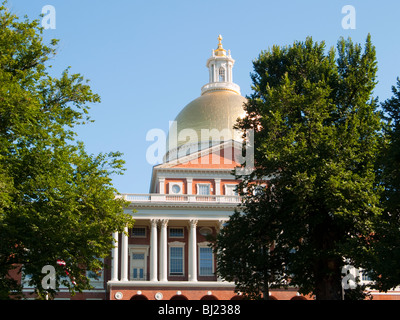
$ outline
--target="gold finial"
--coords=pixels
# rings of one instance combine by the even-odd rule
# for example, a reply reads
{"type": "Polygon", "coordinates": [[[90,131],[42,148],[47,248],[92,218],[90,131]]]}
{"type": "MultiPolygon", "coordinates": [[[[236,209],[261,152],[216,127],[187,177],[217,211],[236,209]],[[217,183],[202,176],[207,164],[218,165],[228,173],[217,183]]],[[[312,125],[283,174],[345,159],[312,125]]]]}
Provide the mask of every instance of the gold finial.
{"type": "Polygon", "coordinates": [[[223,39],[221,35],[219,35],[218,38],[219,43],[218,46],[220,48],[222,48],[222,42],[221,44],[222,39],[223,39]]]}
{"type": "Polygon", "coordinates": [[[223,38],[222,37],[220,34],[218,37],[219,44],[218,42],[218,47],[215,51],[215,54],[218,56],[226,56],[226,51],[227,50],[223,49],[222,42],[221,42],[223,38]]]}

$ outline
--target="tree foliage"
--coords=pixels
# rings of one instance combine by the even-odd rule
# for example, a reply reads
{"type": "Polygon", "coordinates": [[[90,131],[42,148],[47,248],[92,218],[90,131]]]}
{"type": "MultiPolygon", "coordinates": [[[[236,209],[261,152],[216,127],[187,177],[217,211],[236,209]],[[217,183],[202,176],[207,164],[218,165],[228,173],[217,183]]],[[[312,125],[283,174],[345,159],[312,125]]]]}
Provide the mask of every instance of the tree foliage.
{"type": "Polygon", "coordinates": [[[376,231],[371,240],[371,248],[368,260],[363,263],[366,273],[374,283],[373,287],[379,290],[384,291],[394,288],[400,284],[400,192],[400,79],[397,79],[397,85],[392,87],[393,96],[382,103],[385,125],[383,130],[385,139],[381,146],[380,158],[377,164],[377,173],[379,177],[379,183],[385,188],[381,198],[381,205],[384,210],[380,219],[376,221],[375,225],[376,231]]]}
{"type": "Polygon", "coordinates": [[[274,221],[271,212],[276,209],[274,196],[270,193],[260,192],[261,185],[253,184],[247,192],[255,192],[254,196],[248,199],[246,205],[231,216],[228,223],[221,229],[217,239],[211,239],[217,254],[217,273],[223,276],[225,280],[236,282],[236,291],[240,292],[246,299],[269,299],[269,288],[286,287],[288,278],[284,268],[290,248],[280,245],[280,235],[282,228],[278,221],[274,221]],[[266,199],[267,195],[271,198],[266,199]]]}
{"type": "Polygon", "coordinates": [[[112,152],[107,154],[91,155],[86,153],[83,143],[74,141],[75,137],[74,127],[91,121],[88,113],[90,105],[100,102],[100,97],[92,92],[91,88],[80,74],[71,74],[67,68],[58,79],[50,75],[48,61],[56,55],[57,39],[47,45],[43,43],[42,30],[38,20],[21,19],[9,12],[4,2],[0,9],[0,290],[1,298],[7,298],[11,292],[14,296],[21,291],[21,286],[9,277],[10,271],[21,272],[30,277],[30,284],[41,297],[54,294],[63,280],[73,293],[90,287],[85,270],[98,271],[103,267],[99,259],[107,257],[113,245],[111,232],[122,231],[125,225],[133,222],[123,211],[124,202],[115,198],[116,190],[112,187],[111,175],[123,173],[123,161],[119,152],[112,152]],[[42,269],[46,264],[56,267],[57,288],[44,290],[41,282],[44,276],[42,269]],[[57,260],[65,261],[70,279],[65,281],[65,267],[57,264],[57,260]]]}
{"type": "MultiPolygon", "coordinates": [[[[289,255],[283,250],[281,267],[290,277],[290,283],[299,287],[302,293],[315,295],[317,299],[341,299],[341,270],[346,261],[358,266],[370,252],[369,237],[374,231],[374,221],[381,216],[380,195],[382,189],[376,182],[375,166],[381,140],[382,123],[377,100],[372,96],[376,81],[377,64],[374,47],[368,35],[364,46],[352,43],[351,39],[339,39],[336,51],[333,47],[327,51],[324,42],[315,42],[310,38],[287,47],[273,46],[269,51],[263,51],[253,63],[254,71],[252,75],[253,91],[245,105],[246,117],[238,120],[237,129],[254,131],[254,151],[255,170],[249,175],[243,177],[242,189],[247,190],[260,179],[267,181],[267,186],[261,190],[266,195],[258,202],[257,217],[267,235],[273,229],[280,227],[278,247],[292,249],[289,255]],[[272,210],[269,200],[272,196],[275,200],[272,210]]],[[[254,194],[247,192],[243,194],[245,207],[253,207],[254,194]]],[[[247,224],[248,211],[244,210],[241,218],[243,225],[247,224]]],[[[235,278],[234,274],[225,271],[221,276],[235,278]]],[[[222,234],[216,242],[222,244],[227,234],[222,234]]],[[[261,238],[254,237],[245,241],[259,242],[261,238]]],[[[238,237],[237,242],[244,241],[238,237]]]]}

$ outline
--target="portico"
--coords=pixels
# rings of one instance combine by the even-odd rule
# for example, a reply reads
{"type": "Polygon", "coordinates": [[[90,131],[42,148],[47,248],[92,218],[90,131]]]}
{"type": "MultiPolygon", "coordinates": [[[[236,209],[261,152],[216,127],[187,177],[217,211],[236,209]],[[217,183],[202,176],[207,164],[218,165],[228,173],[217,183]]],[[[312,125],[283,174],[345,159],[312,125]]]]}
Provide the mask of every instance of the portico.
{"type": "Polygon", "coordinates": [[[200,273],[200,281],[214,277],[215,265],[214,257],[206,239],[206,235],[197,234],[199,229],[203,233],[213,233],[218,232],[222,225],[227,220],[226,216],[216,220],[192,218],[188,219],[170,219],[166,217],[143,219],[136,220],[139,229],[144,228],[143,235],[136,237],[131,230],[126,229],[122,234],[114,233],[113,237],[115,246],[112,251],[111,273],[113,282],[145,281],[150,282],[184,281],[195,282],[199,281],[198,270],[200,270],[199,254],[201,250],[201,270],[212,270],[208,273],[200,273]],[[141,271],[134,274],[134,256],[139,254],[143,253],[141,257],[144,262],[141,271]]]}

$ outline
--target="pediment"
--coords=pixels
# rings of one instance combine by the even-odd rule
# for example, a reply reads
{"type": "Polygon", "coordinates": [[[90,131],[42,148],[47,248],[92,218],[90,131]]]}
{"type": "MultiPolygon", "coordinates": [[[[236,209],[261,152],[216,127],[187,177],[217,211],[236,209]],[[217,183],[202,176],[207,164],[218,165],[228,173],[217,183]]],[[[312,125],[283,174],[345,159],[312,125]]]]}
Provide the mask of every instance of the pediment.
{"type": "Polygon", "coordinates": [[[240,143],[232,140],[232,141],[225,142],[193,153],[180,156],[175,159],[156,166],[155,169],[167,168],[208,169],[233,169],[239,167],[242,161],[242,147],[240,143]]]}

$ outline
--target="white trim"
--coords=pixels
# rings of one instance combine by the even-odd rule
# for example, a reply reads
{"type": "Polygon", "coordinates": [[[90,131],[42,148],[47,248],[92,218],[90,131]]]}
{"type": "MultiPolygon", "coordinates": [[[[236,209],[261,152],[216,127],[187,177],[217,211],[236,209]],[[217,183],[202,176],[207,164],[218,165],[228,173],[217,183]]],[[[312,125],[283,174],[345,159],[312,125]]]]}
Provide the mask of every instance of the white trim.
{"type": "Polygon", "coordinates": [[[116,198],[122,198],[127,201],[131,202],[126,212],[132,215],[131,207],[135,207],[135,209],[142,207],[149,207],[176,208],[180,207],[185,208],[208,208],[231,209],[240,205],[241,205],[241,196],[213,195],[214,194],[206,195],[201,195],[197,194],[191,195],[186,194],[178,195],[174,195],[166,194],[168,195],[154,194],[122,194],[116,198]]]}
{"type": "Polygon", "coordinates": [[[373,295],[400,295],[400,292],[396,291],[398,292],[393,292],[389,291],[385,292],[376,292],[372,290],[366,290],[373,295]]]}
{"type": "Polygon", "coordinates": [[[168,182],[168,194],[175,195],[179,195],[183,194],[183,182],[168,182]],[[176,184],[179,188],[179,192],[172,192],[173,185],[174,187],[176,184]]]}
{"type": "Polygon", "coordinates": [[[178,241],[174,241],[172,242],[168,242],[168,246],[183,247],[185,247],[186,243],[187,242],[178,241]]]}
{"type": "Polygon", "coordinates": [[[200,210],[185,210],[185,208],[172,210],[172,209],[163,207],[162,209],[154,208],[138,208],[136,213],[132,213],[130,209],[125,209],[124,213],[131,215],[137,220],[142,219],[146,220],[157,219],[184,220],[186,221],[194,218],[200,221],[210,221],[229,220],[230,216],[234,213],[234,205],[226,210],[206,210],[207,207],[200,207],[200,210]]]}
{"type": "Polygon", "coordinates": [[[128,287],[136,287],[140,288],[145,287],[152,287],[156,288],[165,287],[174,287],[179,288],[183,287],[210,288],[230,288],[235,289],[235,282],[220,281],[222,282],[212,281],[201,281],[197,282],[181,281],[156,282],[144,281],[129,281],[125,282],[117,281],[108,281],[107,284],[110,287],[116,286],[117,287],[125,286],[128,287]]]}

